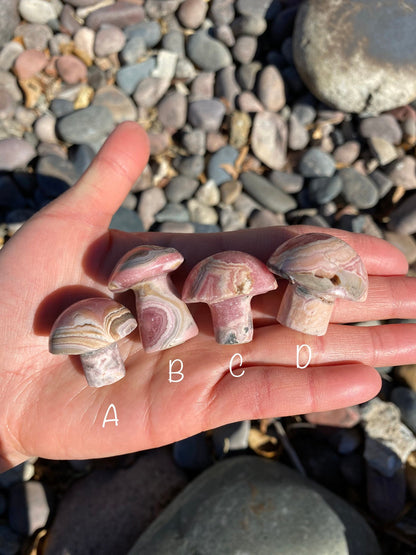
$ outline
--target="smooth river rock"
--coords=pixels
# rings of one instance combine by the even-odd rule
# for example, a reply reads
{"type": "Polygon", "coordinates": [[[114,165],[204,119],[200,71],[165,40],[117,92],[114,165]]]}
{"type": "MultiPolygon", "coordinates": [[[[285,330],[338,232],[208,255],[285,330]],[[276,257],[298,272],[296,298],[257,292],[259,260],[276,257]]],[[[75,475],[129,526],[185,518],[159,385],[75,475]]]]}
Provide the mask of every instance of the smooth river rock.
{"type": "Polygon", "coordinates": [[[293,38],[293,49],[295,65],[302,79],[314,95],[328,105],[347,112],[374,114],[407,104],[416,98],[416,42],[413,37],[416,24],[416,0],[401,2],[394,0],[311,0],[300,5],[297,15],[293,38]]]}
{"type": "Polygon", "coordinates": [[[83,109],[77,110],[57,120],[57,130],[60,137],[66,142],[75,144],[86,143],[92,143],[106,137],[108,133],[112,130],[114,125],[112,115],[109,109],[105,106],[93,105],[83,109]]]}
{"type": "Polygon", "coordinates": [[[251,456],[240,456],[216,464],[201,474],[185,488],[141,536],[128,555],[178,555],[187,554],[210,555],[217,552],[223,555],[294,555],[380,555],[380,550],[374,534],[365,521],[352,507],[326,489],[307,479],[283,464],[251,456]]]}

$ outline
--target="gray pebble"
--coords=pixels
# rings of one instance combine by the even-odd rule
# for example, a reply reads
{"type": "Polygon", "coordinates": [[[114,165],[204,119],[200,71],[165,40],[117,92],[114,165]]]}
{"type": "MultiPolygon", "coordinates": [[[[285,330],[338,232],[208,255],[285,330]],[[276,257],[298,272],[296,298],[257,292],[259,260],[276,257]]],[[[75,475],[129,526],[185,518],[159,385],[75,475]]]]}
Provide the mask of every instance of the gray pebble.
{"type": "Polygon", "coordinates": [[[384,231],[384,239],[397,248],[405,255],[408,263],[413,264],[416,260],[416,240],[410,235],[404,235],[397,233],[389,231],[384,231]]]}
{"type": "Polygon", "coordinates": [[[361,147],[359,141],[355,140],[349,140],[344,143],[336,148],[333,153],[333,156],[336,163],[346,166],[352,165],[357,159],[360,153],[361,147]]]}
{"type": "Polygon", "coordinates": [[[255,115],[253,122],[251,136],[251,143],[252,149],[256,157],[270,168],[280,170],[284,165],[286,161],[287,139],[288,132],[286,123],[282,117],[278,114],[270,112],[260,112],[255,115]]]}
{"type": "Polygon", "coordinates": [[[125,35],[121,29],[114,25],[108,24],[101,27],[96,33],[94,47],[95,55],[99,57],[104,57],[121,51],[125,45],[126,39],[125,35]]]}
{"type": "Polygon", "coordinates": [[[187,97],[179,91],[175,91],[167,94],[158,104],[158,119],[167,130],[176,130],[182,128],[186,122],[188,106],[187,101],[187,97]]]}
{"type": "Polygon", "coordinates": [[[374,183],[378,191],[378,195],[380,199],[384,197],[391,189],[393,186],[393,182],[385,173],[380,170],[376,169],[368,176],[374,183]]]}
{"type": "Polygon", "coordinates": [[[329,228],[330,226],[329,224],[323,216],[319,214],[318,214],[311,216],[307,216],[303,218],[301,222],[303,226],[304,225],[329,228]]]}
{"type": "Polygon", "coordinates": [[[78,177],[79,177],[84,173],[91,163],[95,156],[95,152],[90,145],[84,144],[79,144],[71,147],[68,152],[69,159],[72,163],[76,172],[78,177]]]}
{"type": "Polygon", "coordinates": [[[146,231],[141,220],[137,213],[131,210],[121,206],[112,217],[109,227],[109,229],[115,229],[127,232],[139,232],[146,231]]]}
{"type": "Polygon", "coordinates": [[[326,203],[336,198],[341,192],[343,188],[343,183],[340,177],[336,174],[331,177],[320,177],[311,179],[308,185],[308,192],[310,200],[314,203],[321,205],[326,203]]]}
{"type": "Polygon", "coordinates": [[[189,156],[177,157],[174,161],[174,166],[178,171],[181,174],[191,178],[196,178],[204,171],[205,163],[203,156],[193,155],[189,156]]]}
{"type": "Polygon", "coordinates": [[[131,192],[136,193],[144,190],[152,186],[153,186],[153,172],[150,164],[147,164],[141,174],[137,179],[131,188],[131,192]]]}
{"type": "Polygon", "coordinates": [[[225,105],[219,100],[215,98],[208,100],[199,100],[189,103],[188,120],[193,127],[201,129],[206,132],[218,131],[222,123],[225,113],[225,105]]]}
{"type": "Polygon", "coordinates": [[[231,23],[231,27],[235,36],[237,37],[241,35],[248,35],[257,37],[261,35],[265,32],[267,27],[267,23],[265,19],[261,16],[255,15],[240,15],[231,23]]]}
{"type": "Polygon", "coordinates": [[[162,41],[162,48],[175,53],[181,58],[185,56],[185,42],[183,33],[179,31],[173,30],[163,36],[162,41]]]}
{"type": "Polygon", "coordinates": [[[145,15],[142,7],[133,3],[125,1],[119,1],[114,4],[102,7],[95,10],[86,17],[86,25],[93,30],[98,30],[103,24],[112,24],[122,28],[143,21],[145,15]]]}
{"type": "Polygon", "coordinates": [[[205,204],[194,198],[188,200],[187,205],[190,217],[190,221],[197,224],[209,225],[213,225],[217,224],[218,220],[218,213],[213,207],[205,205],[205,204]]]}
{"type": "Polygon", "coordinates": [[[137,116],[137,110],[132,100],[121,90],[113,85],[108,85],[99,89],[95,95],[92,104],[94,106],[103,106],[109,110],[115,123],[120,123],[129,120],[136,120],[137,116]]]}
{"type": "Polygon", "coordinates": [[[191,82],[195,78],[197,74],[197,70],[193,64],[189,59],[185,58],[180,58],[177,62],[175,74],[175,78],[180,81],[187,83],[191,82]]]}
{"type": "Polygon", "coordinates": [[[335,171],[335,162],[332,156],[324,152],[320,148],[314,147],[308,150],[302,157],[298,165],[298,170],[300,174],[307,178],[320,177],[331,177],[335,171]]]}
{"type": "Polygon", "coordinates": [[[412,194],[404,199],[390,214],[390,219],[388,223],[388,228],[398,233],[410,235],[416,233],[416,194],[412,194]]]}
{"type": "Polygon", "coordinates": [[[235,61],[241,64],[247,64],[253,61],[255,55],[257,50],[258,42],[256,37],[245,35],[240,35],[237,39],[232,49],[232,54],[235,61]]]}
{"type": "Polygon", "coordinates": [[[226,205],[230,205],[235,203],[242,191],[242,183],[238,180],[231,180],[221,184],[220,188],[221,202],[226,205]]]}
{"type": "Polygon", "coordinates": [[[215,83],[215,96],[224,100],[225,98],[227,114],[233,111],[235,107],[235,100],[237,96],[241,91],[241,89],[236,80],[235,73],[235,66],[231,65],[224,68],[217,72],[215,83]]]}
{"type": "Polygon", "coordinates": [[[208,181],[200,186],[196,193],[195,198],[202,203],[208,206],[215,206],[219,204],[220,198],[220,191],[216,183],[212,180],[208,180],[208,181]]]}
{"type": "Polygon", "coordinates": [[[23,168],[36,156],[36,152],[34,148],[30,143],[23,139],[10,137],[0,141],[0,170],[7,171],[13,171],[20,168],[23,168]]]}
{"type": "Polygon", "coordinates": [[[256,82],[257,76],[262,67],[262,63],[255,61],[239,66],[236,72],[236,79],[239,84],[243,90],[251,91],[254,87],[256,82]]]}
{"type": "Polygon", "coordinates": [[[249,227],[253,229],[268,227],[284,225],[286,224],[285,216],[281,213],[277,214],[267,209],[261,209],[259,210],[254,210],[249,219],[249,227]]]}
{"type": "Polygon", "coordinates": [[[47,197],[54,198],[69,186],[71,186],[78,180],[78,175],[71,161],[62,158],[58,156],[49,155],[38,158],[36,166],[36,175],[37,181],[42,192],[47,197]]]}
{"type": "Polygon", "coordinates": [[[314,101],[313,97],[307,97],[295,103],[292,107],[292,112],[303,125],[305,126],[309,125],[314,122],[317,114],[315,107],[312,105],[314,101]]]}
{"type": "Polygon", "coordinates": [[[156,77],[146,77],[138,85],[133,95],[134,100],[139,107],[150,108],[156,105],[163,97],[170,85],[170,82],[156,77]]]}
{"type": "Polygon", "coordinates": [[[189,215],[188,211],[184,205],[177,203],[167,203],[164,208],[155,215],[155,220],[160,223],[167,222],[176,222],[178,223],[189,222],[189,215]]]}
{"type": "Polygon", "coordinates": [[[51,505],[51,500],[50,495],[46,490],[44,485],[39,481],[32,480],[13,485],[9,490],[9,523],[12,529],[16,532],[23,535],[28,536],[32,534],[37,530],[44,527],[49,517],[51,505]]]}
{"type": "Polygon", "coordinates": [[[23,40],[24,46],[26,50],[33,49],[40,50],[45,50],[48,46],[48,41],[53,37],[53,33],[51,29],[48,25],[44,24],[34,23],[27,23],[19,26],[15,31],[15,36],[21,36],[23,40]]]}
{"type": "Polygon", "coordinates": [[[268,176],[269,181],[284,192],[290,194],[294,194],[298,193],[302,190],[304,182],[304,178],[300,175],[295,173],[289,173],[277,170],[273,170],[268,176]]]}
{"type": "Polygon", "coordinates": [[[120,53],[120,58],[124,65],[131,65],[139,62],[139,61],[144,55],[146,51],[146,44],[144,38],[140,36],[132,36],[126,43],[124,47],[120,53]]]}
{"type": "Polygon", "coordinates": [[[267,179],[253,172],[244,172],[240,177],[244,190],[263,206],[277,213],[285,213],[296,208],[296,203],[295,199],[272,185],[267,179]]]}
{"type": "Polygon", "coordinates": [[[229,48],[233,47],[236,39],[230,26],[226,25],[221,25],[216,27],[214,31],[214,35],[216,39],[223,43],[223,44],[229,48]]]}
{"type": "Polygon", "coordinates": [[[394,185],[403,187],[407,190],[416,189],[416,161],[414,157],[407,155],[393,163],[389,167],[384,170],[389,179],[392,181],[394,185]]]}
{"type": "Polygon", "coordinates": [[[158,228],[160,232],[171,233],[195,233],[195,228],[193,223],[187,222],[182,223],[178,222],[163,222],[158,228]]]}
{"type": "Polygon", "coordinates": [[[74,111],[74,107],[73,103],[67,100],[58,98],[54,98],[50,104],[50,108],[53,114],[58,118],[69,114],[74,111]]]}
{"type": "Polygon", "coordinates": [[[162,36],[160,25],[157,21],[145,21],[132,25],[128,25],[124,30],[125,35],[128,40],[134,37],[141,37],[145,42],[146,47],[150,49],[155,47],[160,41],[162,36]]]}
{"type": "Polygon", "coordinates": [[[260,112],[265,110],[263,106],[254,94],[248,91],[244,91],[237,96],[236,103],[237,107],[243,112],[248,113],[255,113],[260,112]]]}
{"type": "Polygon", "coordinates": [[[187,45],[187,52],[189,57],[192,62],[203,70],[215,72],[230,65],[232,61],[231,55],[229,51],[222,43],[215,39],[210,37],[205,31],[198,31],[189,37],[187,45]]]}
{"type": "Polygon", "coordinates": [[[19,22],[18,4],[18,0],[0,0],[0,48],[4,46],[13,36],[14,29],[16,28],[19,22]]]}
{"type": "Polygon", "coordinates": [[[23,96],[16,79],[12,74],[6,71],[2,70],[0,72],[0,81],[2,88],[8,91],[8,92],[16,102],[22,102],[23,96]]]}
{"type": "MultiPolygon", "coordinates": [[[[23,46],[19,43],[14,41],[10,41],[4,45],[0,52],[0,69],[7,71],[11,69],[16,59],[24,50],[23,46]]],[[[1,29],[0,32],[1,35],[1,29]]]]}
{"type": "Polygon", "coordinates": [[[77,110],[70,114],[58,119],[57,124],[57,130],[60,137],[66,142],[75,144],[86,143],[93,143],[107,136],[114,126],[112,115],[109,109],[104,106],[90,106],[84,109],[77,110]]]}
{"type": "Polygon", "coordinates": [[[152,187],[145,190],[140,194],[138,209],[138,213],[141,220],[146,231],[150,228],[155,221],[156,214],[162,210],[166,204],[166,197],[163,190],[157,187],[152,187]]]}
{"type": "Polygon", "coordinates": [[[179,175],[172,178],[165,188],[165,193],[167,198],[169,202],[174,203],[179,203],[192,197],[199,185],[198,179],[191,178],[184,175],[179,175]]]}
{"type": "Polygon", "coordinates": [[[209,14],[211,18],[216,25],[226,24],[230,24],[233,20],[235,16],[234,4],[234,0],[212,0],[209,14]]]}
{"type": "Polygon", "coordinates": [[[145,7],[147,15],[150,19],[157,20],[161,18],[169,15],[175,12],[180,4],[181,0],[146,0],[145,7]]]}
{"type": "Polygon", "coordinates": [[[0,88],[0,120],[5,120],[13,118],[16,108],[16,102],[9,92],[5,88],[0,88]]]}
{"type": "Polygon", "coordinates": [[[213,179],[216,184],[220,185],[225,182],[230,180],[232,176],[222,167],[225,164],[233,166],[238,156],[238,151],[234,148],[228,145],[221,148],[215,153],[211,157],[208,163],[207,171],[207,175],[209,179],[213,179]]]}
{"type": "Polygon", "coordinates": [[[342,193],[348,203],[350,203],[360,209],[365,209],[370,208],[376,205],[378,201],[378,191],[372,180],[358,172],[353,168],[342,168],[338,173],[343,183],[342,193]]]}
{"type": "Polygon", "coordinates": [[[400,126],[396,119],[390,114],[382,114],[376,117],[370,117],[361,119],[359,126],[359,133],[365,138],[373,138],[375,137],[383,139],[392,144],[399,145],[402,140],[402,131],[400,126]]]}
{"type": "Polygon", "coordinates": [[[244,215],[246,219],[249,219],[253,212],[257,210],[263,210],[262,206],[251,197],[244,192],[242,192],[238,197],[234,203],[234,209],[239,212],[240,212],[244,215]]]}
{"type": "Polygon", "coordinates": [[[183,134],[181,138],[181,143],[186,150],[189,155],[204,155],[206,150],[206,133],[201,129],[185,129],[183,134]]]}
{"type": "Polygon", "coordinates": [[[93,65],[88,68],[87,77],[88,85],[92,87],[95,91],[99,89],[107,84],[107,78],[105,72],[96,65],[93,65]]]}
{"type": "Polygon", "coordinates": [[[216,224],[208,224],[194,223],[194,229],[195,233],[217,233],[221,231],[221,228],[216,224]]]}
{"type": "Polygon", "coordinates": [[[120,68],[116,76],[117,84],[127,95],[131,95],[135,90],[141,80],[151,75],[156,66],[156,61],[153,56],[145,61],[120,68]]]}
{"type": "Polygon", "coordinates": [[[70,35],[74,35],[81,27],[80,22],[76,18],[75,12],[74,8],[66,4],[65,4],[61,12],[60,17],[60,30],[66,32],[70,35]]]}

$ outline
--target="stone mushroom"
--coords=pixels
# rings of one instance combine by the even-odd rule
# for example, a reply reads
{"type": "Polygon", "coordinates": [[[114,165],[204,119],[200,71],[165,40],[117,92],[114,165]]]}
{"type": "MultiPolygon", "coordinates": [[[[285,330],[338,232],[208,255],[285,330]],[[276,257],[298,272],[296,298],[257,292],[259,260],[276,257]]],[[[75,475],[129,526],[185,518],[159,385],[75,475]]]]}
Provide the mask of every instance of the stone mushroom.
{"type": "Polygon", "coordinates": [[[366,300],[368,288],[368,275],[363,262],[356,252],[346,243],[342,240],[326,234],[318,233],[310,233],[291,238],[280,246],[268,260],[267,265],[273,273],[290,281],[282,299],[277,318],[280,323],[288,327],[307,334],[320,336],[326,333],[336,297],[361,302],[366,300]]]}
{"type": "Polygon", "coordinates": [[[146,352],[153,352],[167,349],[180,344],[197,335],[198,329],[186,304],[180,299],[168,274],[178,268],[183,261],[183,257],[176,249],[172,248],[149,245],[143,245],[135,248],[126,253],[119,261],[110,277],[108,286],[111,291],[122,292],[131,289],[135,292],[137,316],[143,347],[146,352]]]}
{"type": "Polygon", "coordinates": [[[251,342],[253,335],[253,323],[250,304],[253,296],[265,293],[276,288],[277,283],[274,277],[263,263],[247,253],[236,251],[225,251],[210,256],[199,262],[191,271],[184,283],[182,299],[187,303],[202,302],[209,304],[216,341],[221,344],[235,344],[251,342]]]}
{"type": "Polygon", "coordinates": [[[118,348],[117,341],[128,335],[137,327],[137,323],[130,311],[122,305],[111,299],[105,298],[88,298],[80,301],[67,308],[57,319],[52,328],[49,341],[49,351],[53,354],[80,355],[81,361],[88,384],[93,387],[100,387],[111,384],[125,377],[125,368],[118,348]]]}

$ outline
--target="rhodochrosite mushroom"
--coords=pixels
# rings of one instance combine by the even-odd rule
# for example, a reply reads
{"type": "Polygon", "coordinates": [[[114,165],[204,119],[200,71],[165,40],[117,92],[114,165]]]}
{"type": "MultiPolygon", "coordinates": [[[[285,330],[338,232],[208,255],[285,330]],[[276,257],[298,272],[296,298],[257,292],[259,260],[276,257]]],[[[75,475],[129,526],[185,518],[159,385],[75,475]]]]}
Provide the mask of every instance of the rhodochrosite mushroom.
{"type": "Polygon", "coordinates": [[[88,384],[93,387],[99,387],[111,384],[123,378],[125,374],[125,368],[116,342],[128,335],[137,327],[137,323],[130,311],[122,305],[113,300],[105,298],[91,298],[80,301],[69,307],[57,318],[51,331],[49,343],[49,349],[52,354],[80,355],[81,361],[88,384]]]}
{"type": "Polygon", "coordinates": [[[180,299],[168,274],[180,266],[183,261],[183,257],[176,249],[150,245],[143,245],[135,248],[125,254],[117,264],[110,278],[108,287],[111,291],[120,292],[131,289],[135,292],[137,316],[143,347],[146,352],[153,352],[167,349],[180,344],[197,335],[198,329],[186,304],[180,299]]]}
{"type": "Polygon", "coordinates": [[[188,303],[203,302],[209,305],[211,313],[216,341],[222,344],[233,344],[251,342],[253,335],[253,323],[250,303],[253,296],[265,293],[276,288],[277,284],[275,278],[263,263],[247,253],[236,251],[225,251],[210,256],[198,263],[191,271],[184,283],[182,299],[188,303]]]}
{"type": "Polygon", "coordinates": [[[273,273],[290,281],[285,292],[278,312],[277,319],[280,323],[288,327],[308,334],[320,336],[326,333],[336,298],[340,298],[361,302],[366,300],[368,288],[368,275],[363,262],[357,253],[345,242],[335,237],[320,233],[312,233],[293,237],[281,245],[272,255],[266,264],[273,273]]]}

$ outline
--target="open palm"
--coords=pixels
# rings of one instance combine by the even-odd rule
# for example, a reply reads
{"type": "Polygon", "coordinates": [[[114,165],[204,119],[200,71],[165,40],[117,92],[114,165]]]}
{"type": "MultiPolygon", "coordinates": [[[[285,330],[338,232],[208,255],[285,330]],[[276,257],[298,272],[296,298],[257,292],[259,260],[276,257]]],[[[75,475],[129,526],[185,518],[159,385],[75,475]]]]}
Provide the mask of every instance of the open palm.
{"type": "MultiPolygon", "coordinates": [[[[178,289],[193,264],[208,255],[226,249],[243,250],[265,260],[285,240],[293,235],[317,230],[309,227],[281,227],[207,235],[189,235],[150,233],[130,234],[107,230],[110,220],[146,163],[148,154],[147,139],[140,126],[127,122],[116,129],[79,183],[35,215],[6,245],[0,253],[0,277],[2,333],[0,339],[0,450],[2,471],[32,455],[68,459],[102,457],[159,446],[229,422],[245,419],[306,413],[352,405],[369,399],[379,391],[380,377],[373,367],[416,362],[415,324],[403,324],[368,327],[345,326],[340,324],[363,320],[416,317],[416,280],[406,277],[407,265],[402,254],[385,242],[371,237],[332,230],[327,231],[344,239],[361,255],[371,276],[368,300],[363,304],[337,301],[328,333],[322,337],[307,336],[282,327],[275,319],[284,284],[276,291],[253,299],[254,341],[243,345],[217,345],[214,340],[209,312],[205,305],[191,305],[200,334],[184,344],[163,352],[148,354],[143,352],[137,331],[119,343],[127,372],[127,377],[113,385],[98,389],[88,387],[77,357],[55,356],[48,353],[48,335],[54,320],[62,310],[77,300],[92,296],[111,296],[105,284],[116,262],[128,249],[140,244],[156,244],[176,247],[184,256],[185,262],[174,276],[178,289]],[[310,365],[304,369],[296,368],[296,347],[306,343],[313,353],[310,365]],[[110,404],[116,409],[118,422],[103,423],[110,404]],[[230,362],[233,358],[234,377],[230,371],[230,362]]],[[[126,293],[118,299],[134,310],[133,297],[126,293]]]]}

